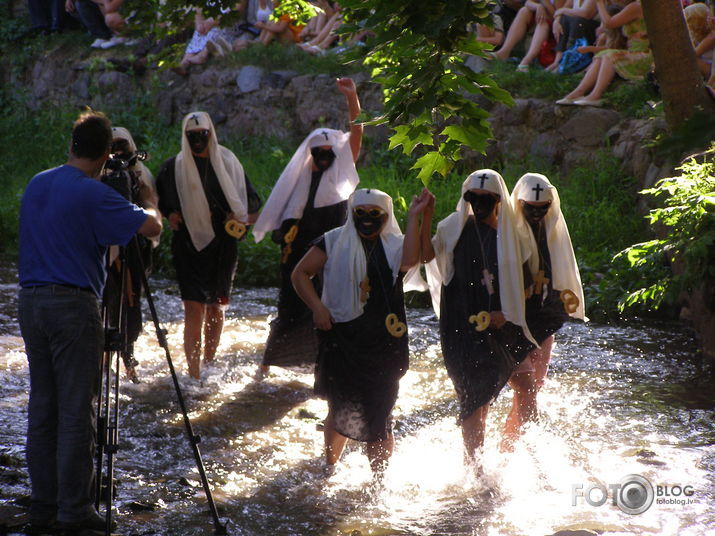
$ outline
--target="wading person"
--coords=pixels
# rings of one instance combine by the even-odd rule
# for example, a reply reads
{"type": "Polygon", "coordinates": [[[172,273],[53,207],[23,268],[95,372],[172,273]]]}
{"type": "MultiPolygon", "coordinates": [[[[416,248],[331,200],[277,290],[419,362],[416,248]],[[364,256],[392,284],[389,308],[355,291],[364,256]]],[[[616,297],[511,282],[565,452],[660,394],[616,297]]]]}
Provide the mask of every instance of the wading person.
{"type": "Polygon", "coordinates": [[[227,148],[219,145],[213,123],[206,112],[194,112],[185,116],[182,122],[182,151],[164,163],[157,177],[160,210],[167,219],[172,230],[172,261],[176,271],[185,314],[184,345],[189,375],[196,379],[200,377],[203,331],[203,352],[204,364],[214,361],[223,328],[225,308],[228,304],[238,260],[238,239],[245,236],[246,226],[254,221],[260,205],[260,200],[236,156],[227,148]]]}
{"type": "Polygon", "coordinates": [[[467,459],[473,460],[477,449],[483,445],[486,420],[489,407],[507,382],[515,366],[535,346],[526,324],[524,298],[525,294],[524,269],[507,189],[502,176],[493,170],[485,169],[473,172],[464,182],[456,211],[440,222],[432,242],[423,242],[423,262],[432,261],[427,267],[428,280],[435,310],[439,317],[440,337],[444,361],[458,396],[460,408],[459,416],[467,459]]]}
{"type": "Polygon", "coordinates": [[[109,120],[101,113],[89,112],[80,116],[74,124],[68,164],[39,173],[30,182],[23,196],[20,213],[19,296],[19,320],[30,368],[30,389],[26,454],[32,490],[28,533],[40,534],[61,530],[68,534],[79,534],[86,529],[105,530],[105,521],[94,509],[94,455],[96,433],[95,408],[104,338],[98,303],[104,287],[107,246],[126,245],[137,232],[145,236],[155,236],[161,232],[161,221],[155,209],[141,209],[98,180],[100,171],[109,154],[112,135],[109,120]]]}
{"type": "Polygon", "coordinates": [[[533,283],[531,288],[527,289],[526,316],[530,330],[540,347],[533,349],[512,374],[509,384],[514,391],[512,406],[505,425],[502,449],[509,450],[521,432],[521,426],[526,422],[535,420],[537,415],[537,393],[544,383],[548,370],[555,333],[569,317],[585,320],[583,291],[578,267],[565,220],[561,211],[560,200],[557,190],[543,174],[527,173],[520,178],[512,191],[511,200],[516,226],[533,283]]]}
{"type": "MultiPolygon", "coordinates": [[[[142,208],[150,208],[158,211],[158,202],[154,178],[150,171],[137,157],[137,147],[129,131],[122,127],[112,127],[112,138],[111,156],[115,161],[129,163],[127,170],[113,170],[105,168],[105,180],[129,200],[142,208]]],[[[125,362],[129,378],[136,382],[137,379],[133,363],[133,346],[142,331],[141,297],[142,289],[142,271],[148,276],[151,270],[151,250],[159,244],[160,235],[147,238],[138,236],[138,250],[132,247],[125,248],[125,257],[129,274],[125,291],[126,297],[124,305],[127,311],[127,332],[129,362],[125,362]]],[[[118,327],[119,300],[120,296],[122,267],[118,248],[115,246],[110,249],[110,265],[107,276],[107,283],[103,300],[109,314],[110,326],[118,327]]]]}
{"type": "MultiPolygon", "coordinates": [[[[345,224],[347,212],[347,199],[360,181],[355,166],[360,152],[363,126],[352,123],[361,111],[355,83],[347,77],[337,80],[337,87],[346,97],[350,127],[349,133],[323,128],[314,131],[304,140],[283,171],[272,191],[253,229],[256,242],[261,241],[266,233],[272,232],[272,239],[281,246],[281,285],[279,295],[277,316],[272,322],[261,367],[262,373],[266,373],[270,365],[287,366],[314,365],[317,353],[318,341],[313,329],[311,312],[296,294],[291,283],[291,274],[297,263],[309,249],[312,241],[328,231],[345,224]]],[[[319,283],[315,281],[316,288],[319,293],[319,283]]]]}
{"type": "Polygon", "coordinates": [[[332,466],[338,461],[348,439],[365,442],[372,471],[378,472],[386,465],[394,446],[391,413],[397,398],[400,379],[408,369],[408,340],[403,295],[403,280],[407,271],[418,263],[420,246],[419,213],[432,210],[434,197],[426,190],[413,199],[409,210],[406,234],[402,235],[393,214],[391,197],[378,190],[361,188],[349,198],[349,213],[347,222],[318,239],[294,270],[292,278],[297,293],[312,312],[314,323],[320,334],[320,349],[315,375],[315,392],[327,399],[329,408],[324,429],[327,465],[332,466]],[[322,297],[318,295],[311,280],[322,273],[323,283],[322,297]]]}

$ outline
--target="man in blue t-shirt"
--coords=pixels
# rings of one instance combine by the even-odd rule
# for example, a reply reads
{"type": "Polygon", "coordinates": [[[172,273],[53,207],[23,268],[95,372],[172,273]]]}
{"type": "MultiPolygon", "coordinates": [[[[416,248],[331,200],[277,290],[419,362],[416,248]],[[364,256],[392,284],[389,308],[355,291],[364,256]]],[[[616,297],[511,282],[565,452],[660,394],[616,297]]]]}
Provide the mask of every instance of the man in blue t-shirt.
{"type": "Polygon", "coordinates": [[[94,454],[96,431],[95,405],[104,337],[98,304],[105,282],[105,256],[109,245],[127,245],[137,232],[146,236],[154,236],[162,230],[158,211],[138,208],[97,178],[110,152],[112,134],[110,121],[101,113],[89,112],[81,115],[74,124],[68,164],[39,173],[30,181],[22,199],[20,215],[19,301],[18,314],[30,370],[30,392],[26,454],[32,487],[29,534],[63,530],[67,533],[78,534],[86,529],[104,530],[105,522],[94,509],[94,454]]]}

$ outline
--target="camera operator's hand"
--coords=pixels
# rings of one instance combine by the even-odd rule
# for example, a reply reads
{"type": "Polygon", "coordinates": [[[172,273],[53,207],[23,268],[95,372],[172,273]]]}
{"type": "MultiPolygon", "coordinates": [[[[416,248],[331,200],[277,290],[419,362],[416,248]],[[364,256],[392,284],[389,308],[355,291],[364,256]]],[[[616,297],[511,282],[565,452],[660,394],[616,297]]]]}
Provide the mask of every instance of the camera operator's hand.
{"type": "Polygon", "coordinates": [[[183,222],[183,218],[179,212],[172,212],[167,218],[169,222],[170,228],[174,231],[178,231],[179,227],[183,222]]]}
{"type": "Polygon", "coordinates": [[[138,187],[138,204],[143,208],[158,208],[158,197],[154,189],[143,181],[139,180],[138,187]]]}

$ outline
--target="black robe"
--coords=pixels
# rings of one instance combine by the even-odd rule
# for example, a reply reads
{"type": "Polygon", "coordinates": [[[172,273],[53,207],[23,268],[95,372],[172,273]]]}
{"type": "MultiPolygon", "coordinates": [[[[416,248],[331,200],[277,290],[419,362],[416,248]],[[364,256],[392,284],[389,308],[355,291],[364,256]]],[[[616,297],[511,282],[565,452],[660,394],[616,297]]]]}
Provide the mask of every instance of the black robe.
{"type": "Polygon", "coordinates": [[[470,216],[454,249],[454,275],[451,281],[441,289],[440,327],[440,337],[444,361],[449,375],[455,387],[460,403],[460,423],[480,407],[493,401],[507,382],[515,366],[522,361],[534,346],[525,337],[520,327],[508,322],[501,328],[477,332],[474,324],[469,323],[469,317],[483,311],[501,311],[496,230],[470,216]],[[494,293],[490,296],[483,281],[485,267],[492,275],[494,293]]]}
{"type": "MultiPolygon", "coordinates": [[[[406,323],[402,283],[404,274],[400,273],[395,281],[385,255],[381,240],[362,242],[366,251],[368,279],[371,289],[362,314],[351,321],[334,324],[331,330],[320,332],[320,346],[315,375],[315,390],[317,394],[327,399],[337,432],[354,440],[371,442],[386,439],[392,430],[391,413],[397,399],[400,379],[408,369],[409,361],[408,335],[406,331],[400,338],[390,335],[385,326],[385,319],[390,312],[396,314],[400,322],[406,323]]],[[[325,242],[321,239],[315,246],[325,249],[325,242]]]]}
{"type": "MultiPolygon", "coordinates": [[[[277,316],[271,323],[270,331],[262,361],[263,365],[290,366],[314,366],[318,351],[318,340],[313,327],[312,312],[296,294],[291,281],[292,271],[312,245],[313,241],[329,231],[344,224],[347,216],[347,200],[320,208],[314,207],[314,200],[323,172],[317,171],[312,174],[308,199],[301,219],[290,219],[282,222],[280,229],[273,232],[272,239],[281,245],[281,278],[277,316]],[[299,230],[293,241],[289,245],[285,240],[285,236],[295,224],[299,230]]],[[[316,287],[316,292],[320,293],[319,277],[313,280],[316,287]]]]}
{"type": "Polygon", "coordinates": [[[542,287],[541,292],[537,293],[535,287],[533,293],[526,301],[526,314],[527,324],[536,341],[540,344],[553,334],[558,331],[569,317],[560,298],[560,289],[553,289],[551,259],[543,221],[531,228],[537,240],[539,259],[539,270],[544,271],[544,277],[548,279],[547,288],[542,287]]]}
{"type": "MultiPolygon", "coordinates": [[[[209,159],[194,156],[211,214],[212,225],[215,237],[206,247],[198,252],[194,246],[187,227],[182,221],[178,229],[172,233],[172,262],[176,270],[182,300],[196,301],[202,303],[228,303],[237,266],[238,258],[237,240],[226,232],[224,228],[226,217],[231,210],[209,159]]],[[[163,163],[157,177],[157,190],[159,198],[159,209],[166,218],[173,212],[181,212],[181,206],[176,184],[175,171],[175,156],[163,163]]],[[[256,213],[261,205],[261,200],[247,177],[245,177],[248,213],[256,213]]]]}

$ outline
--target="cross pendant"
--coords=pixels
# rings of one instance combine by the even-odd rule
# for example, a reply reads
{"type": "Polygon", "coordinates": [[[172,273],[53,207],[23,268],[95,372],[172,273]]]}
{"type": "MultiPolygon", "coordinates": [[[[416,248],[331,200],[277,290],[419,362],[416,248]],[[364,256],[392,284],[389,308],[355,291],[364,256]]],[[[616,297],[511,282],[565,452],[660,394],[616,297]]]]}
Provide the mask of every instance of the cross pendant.
{"type": "Polygon", "coordinates": [[[361,303],[365,303],[367,301],[371,287],[369,283],[369,278],[366,276],[361,282],[359,286],[360,288],[360,299],[361,303]]]}
{"type": "Polygon", "coordinates": [[[550,279],[545,277],[545,273],[543,270],[539,270],[539,271],[534,277],[534,293],[540,295],[541,295],[542,291],[544,285],[548,285],[550,279]]]}
{"type": "Polygon", "coordinates": [[[482,271],[483,277],[481,283],[486,286],[487,291],[489,295],[494,295],[494,289],[493,285],[494,275],[492,274],[486,268],[482,271]]]}

